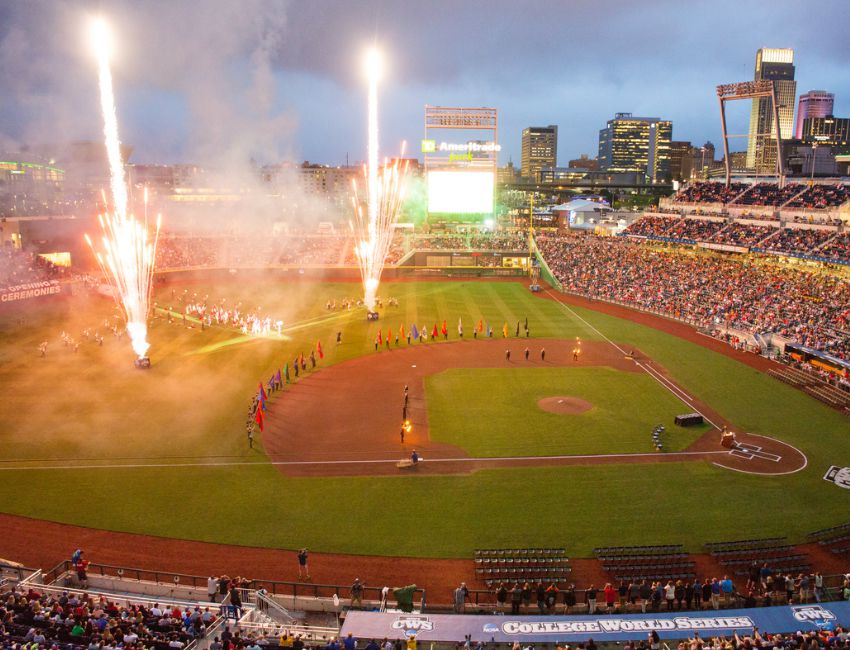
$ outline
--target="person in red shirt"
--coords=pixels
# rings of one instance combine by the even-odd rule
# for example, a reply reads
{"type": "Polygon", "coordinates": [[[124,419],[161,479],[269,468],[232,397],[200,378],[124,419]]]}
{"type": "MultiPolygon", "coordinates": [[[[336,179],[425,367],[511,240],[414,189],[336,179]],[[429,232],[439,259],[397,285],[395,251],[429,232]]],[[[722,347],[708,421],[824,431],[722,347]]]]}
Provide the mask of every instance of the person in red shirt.
{"type": "Polygon", "coordinates": [[[614,588],[611,583],[606,583],[604,590],[604,594],[606,602],[607,610],[610,614],[614,609],[614,604],[616,600],[618,593],[617,589],[614,588]]]}
{"type": "Polygon", "coordinates": [[[74,566],[81,587],[84,589],[88,589],[87,578],[87,568],[90,562],[82,557],[83,553],[81,550],[74,566]]]}

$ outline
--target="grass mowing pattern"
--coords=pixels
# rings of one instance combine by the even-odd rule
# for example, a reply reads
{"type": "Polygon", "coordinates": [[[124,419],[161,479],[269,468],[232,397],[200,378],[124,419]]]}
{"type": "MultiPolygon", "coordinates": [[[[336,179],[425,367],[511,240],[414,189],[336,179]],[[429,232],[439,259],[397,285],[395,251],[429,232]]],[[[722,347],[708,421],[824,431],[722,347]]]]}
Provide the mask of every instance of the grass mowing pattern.
{"type": "Polygon", "coordinates": [[[672,418],[683,410],[684,404],[645,373],[628,373],[606,367],[584,368],[546,368],[482,369],[450,369],[426,378],[429,432],[432,439],[458,446],[477,457],[634,453],[655,452],[650,433],[656,424],[663,423],[669,428],[662,436],[665,450],[681,451],[708,429],[710,425],[685,429],[671,426],[672,418]],[[536,405],[539,399],[552,396],[576,396],[592,404],[593,409],[580,414],[562,415],[543,411],[536,405]]]}

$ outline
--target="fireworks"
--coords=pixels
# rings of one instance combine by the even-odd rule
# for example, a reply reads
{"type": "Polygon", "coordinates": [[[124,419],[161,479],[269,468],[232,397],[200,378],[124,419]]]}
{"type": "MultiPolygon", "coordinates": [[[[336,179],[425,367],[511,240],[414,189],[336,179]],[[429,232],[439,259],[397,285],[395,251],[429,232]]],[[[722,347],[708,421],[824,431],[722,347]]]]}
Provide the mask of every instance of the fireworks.
{"type": "MultiPolygon", "coordinates": [[[[355,252],[364,288],[364,303],[370,311],[374,310],[378,286],[392,238],[392,227],[398,216],[404,196],[404,180],[407,170],[407,162],[401,167],[398,160],[390,166],[387,162],[379,170],[378,136],[377,84],[381,73],[381,60],[379,52],[373,49],[367,54],[366,67],[368,78],[368,156],[364,174],[367,189],[366,210],[364,215],[356,181],[352,183],[354,187],[355,235],[356,239],[355,252]]],[[[405,151],[402,146],[402,158],[405,151]]]]}
{"type": "Polygon", "coordinates": [[[147,221],[147,190],[144,195],[145,217],[143,224],[128,213],[128,193],[121,157],[111,73],[109,65],[111,37],[107,24],[100,18],[92,23],[90,36],[97,57],[101,108],[104,122],[104,136],[110,172],[110,185],[112,196],[112,210],[98,216],[102,232],[99,251],[87,234],[85,239],[91,247],[104,274],[111,282],[115,290],[116,298],[126,316],[126,326],[134,352],[142,360],[150,346],[147,340],[147,318],[149,309],[156,248],[161,219],[158,215],[153,235],[149,233],[147,221]]]}

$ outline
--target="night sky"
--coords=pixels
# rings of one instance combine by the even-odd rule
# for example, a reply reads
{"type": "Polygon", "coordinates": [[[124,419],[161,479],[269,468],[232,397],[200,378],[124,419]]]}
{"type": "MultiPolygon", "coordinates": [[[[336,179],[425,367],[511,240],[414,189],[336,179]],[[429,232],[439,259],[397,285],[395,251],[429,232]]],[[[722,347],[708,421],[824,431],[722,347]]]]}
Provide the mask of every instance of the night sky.
{"type": "MultiPolygon", "coordinates": [[[[285,2],[266,0],[133,0],[90,2],[0,0],[0,151],[14,151],[23,145],[101,138],[95,63],[86,42],[86,18],[98,11],[112,22],[117,45],[113,66],[122,140],[136,147],[132,162],[187,162],[307,160],[338,165],[365,157],[365,84],[361,63],[363,49],[376,42],[388,59],[380,92],[381,152],[392,156],[403,139],[418,152],[424,104],[498,107],[500,115],[501,160],[519,165],[521,128],[530,125],[559,124],[559,165],[584,152],[596,156],[598,131],[617,111],[672,119],[674,139],[721,144],[715,84],[752,79],[755,53],[759,47],[794,47],[798,93],[820,88],[836,94],[835,114],[850,117],[850,0],[697,0],[405,1],[309,0],[285,2]]],[[[730,131],[746,133],[750,105],[742,102],[731,113],[730,131]]],[[[747,147],[743,138],[732,145],[734,151],[747,147]]]]}

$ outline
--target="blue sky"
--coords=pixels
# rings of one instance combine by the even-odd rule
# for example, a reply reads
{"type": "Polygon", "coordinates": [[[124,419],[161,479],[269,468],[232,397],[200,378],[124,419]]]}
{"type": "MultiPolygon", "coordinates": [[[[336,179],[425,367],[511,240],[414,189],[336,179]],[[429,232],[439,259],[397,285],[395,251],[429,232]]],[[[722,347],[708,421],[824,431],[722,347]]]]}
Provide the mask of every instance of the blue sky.
{"type": "MultiPolygon", "coordinates": [[[[380,90],[381,152],[394,155],[403,139],[418,151],[424,104],[490,106],[500,110],[502,161],[519,161],[520,132],[527,125],[559,124],[559,164],[583,153],[596,154],[598,131],[616,111],[672,119],[675,139],[721,142],[715,84],[752,78],[755,51],[760,47],[794,47],[796,54],[798,93],[820,88],[836,93],[835,114],[850,117],[850,38],[850,0],[677,0],[396,1],[321,0],[93,1],[0,0],[0,151],[31,144],[100,137],[95,68],[85,41],[86,17],[99,12],[113,22],[117,44],[114,71],[122,140],[133,145],[135,162],[187,162],[308,160],[332,164],[363,160],[365,148],[365,86],[360,64],[362,51],[375,41],[387,55],[387,70],[380,90]]],[[[743,104],[732,112],[730,129],[745,133],[750,108],[743,104]]],[[[742,139],[732,149],[746,148],[742,139]]]]}

